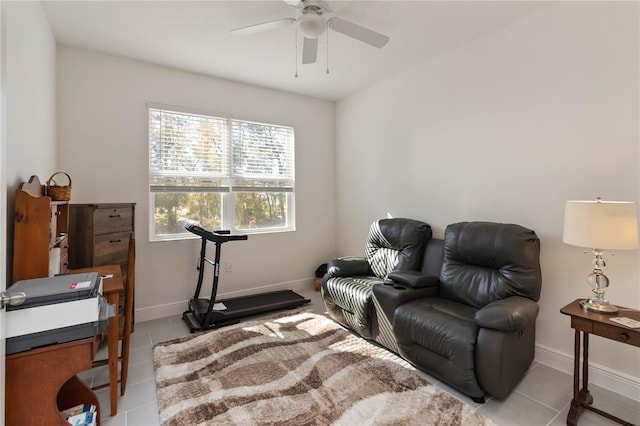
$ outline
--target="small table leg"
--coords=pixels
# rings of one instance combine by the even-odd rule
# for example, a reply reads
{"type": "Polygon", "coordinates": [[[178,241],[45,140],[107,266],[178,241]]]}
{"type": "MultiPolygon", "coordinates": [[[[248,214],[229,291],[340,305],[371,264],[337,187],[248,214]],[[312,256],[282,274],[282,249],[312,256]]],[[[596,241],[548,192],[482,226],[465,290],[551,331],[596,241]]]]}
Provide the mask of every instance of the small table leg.
{"type": "Polygon", "coordinates": [[[589,384],[588,375],[588,368],[589,346],[589,333],[583,333],[583,352],[582,375],[582,386],[581,395],[586,394],[590,400],[586,402],[592,405],[593,400],[588,391],[588,382],[589,384]]]}
{"type": "Polygon", "coordinates": [[[107,296],[108,303],[114,305],[114,316],[108,319],[108,333],[107,337],[108,345],[108,358],[109,380],[110,410],[110,415],[114,417],[117,413],[118,363],[118,340],[119,326],[118,305],[119,293],[112,293],[107,296]]]}
{"type": "Polygon", "coordinates": [[[588,390],[588,333],[583,334],[584,347],[583,352],[582,375],[582,382],[583,388],[580,390],[580,331],[576,329],[574,340],[574,377],[573,398],[571,402],[571,406],[567,418],[567,425],[572,426],[576,426],[578,418],[588,405],[593,404],[593,399],[588,390]]]}
{"type": "Polygon", "coordinates": [[[574,343],[574,360],[573,383],[573,397],[567,419],[567,425],[574,426],[577,424],[577,419],[581,411],[580,408],[579,398],[580,372],[580,334],[579,330],[575,330],[574,343]]]}

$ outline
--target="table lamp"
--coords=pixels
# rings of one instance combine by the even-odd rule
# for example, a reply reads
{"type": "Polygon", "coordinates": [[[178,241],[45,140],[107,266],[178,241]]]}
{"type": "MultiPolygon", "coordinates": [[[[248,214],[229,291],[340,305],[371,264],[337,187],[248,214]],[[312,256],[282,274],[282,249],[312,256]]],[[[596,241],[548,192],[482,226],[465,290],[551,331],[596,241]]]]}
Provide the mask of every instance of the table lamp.
{"type": "Polygon", "coordinates": [[[609,286],[609,280],[604,273],[602,268],[606,266],[603,256],[604,249],[615,250],[630,250],[638,248],[638,215],[637,206],[635,202],[603,201],[600,197],[593,201],[567,201],[565,206],[563,239],[564,243],[572,245],[591,248],[594,256],[592,273],[588,275],[587,281],[592,288],[593,296],[581,302],[582,309],[602,313],[615,313],[619,310],[604,298],[605,289],[609,286]]]}

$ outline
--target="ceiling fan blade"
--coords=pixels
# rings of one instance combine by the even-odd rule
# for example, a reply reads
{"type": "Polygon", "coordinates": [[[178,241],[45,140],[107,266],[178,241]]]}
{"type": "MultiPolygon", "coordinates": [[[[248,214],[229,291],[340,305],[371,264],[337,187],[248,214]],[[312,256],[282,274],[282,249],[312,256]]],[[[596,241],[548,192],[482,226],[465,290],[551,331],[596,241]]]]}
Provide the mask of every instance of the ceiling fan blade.
{"type": "Polygon", "coordinates": [[[310,39],[305,37],[304,40],[303,45],[302,64],[307,64],[316,63],[317,57],[318,39],[310,39]]]}
{"type": "Polygon", "coordinates": [[[230,33],[236,36],[242,36],[249,35],[278,28],[287,26],[293,24],[297,21],[293,18],[284,18],[276,20],[248,26],[230,30],[230,33]]]}
{"type": "Polygon", "coordinates": [[[347,21],[338,17],[334,17],[328,20],[328,26],[333,30],[378,48],[381,48],[385,46],[389,40],[389,37],[349,21],[347,21]]]}

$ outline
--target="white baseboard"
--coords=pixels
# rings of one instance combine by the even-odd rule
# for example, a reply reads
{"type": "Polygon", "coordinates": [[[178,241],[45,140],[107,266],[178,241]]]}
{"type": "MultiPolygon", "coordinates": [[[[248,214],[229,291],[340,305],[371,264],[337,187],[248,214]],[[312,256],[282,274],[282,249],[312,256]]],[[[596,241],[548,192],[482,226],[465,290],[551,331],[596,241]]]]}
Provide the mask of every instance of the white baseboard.
{"type": "MultiPolygon", "coordinates": [[[[136,321],[142,322],[170,316],[181,316],[183,312],[187,309],[188,301],[185,300],[176,302],[144,308],[136,309],[135,314],[136,321]]],[[[234,297],[239,297],[259,293],[289,289],[294,290],[313,289],[313,278],[299,280],[281,283],[254,288],[250,290],[229,292],[225,293],[220,293],[217,298],[222,299],[234,297]]]]}
{"type": "MultiPolygon", "coordinates": [[[[636,401],[640,402],[640,380],[621,372],[620,372],[589,361],[589,383],[595,384],[636,401]]],[[[568,354],[537,344],[535,354],[535,361],[546,365],[569,374],[573,377],[574,361],[573,355],[568,354]]]]}

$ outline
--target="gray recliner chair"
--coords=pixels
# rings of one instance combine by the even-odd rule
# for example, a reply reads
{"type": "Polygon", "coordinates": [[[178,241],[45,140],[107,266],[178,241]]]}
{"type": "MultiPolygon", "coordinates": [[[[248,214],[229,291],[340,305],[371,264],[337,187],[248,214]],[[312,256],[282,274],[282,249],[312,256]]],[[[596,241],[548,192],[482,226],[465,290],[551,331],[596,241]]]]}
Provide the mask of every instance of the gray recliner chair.
{"type": "Polygon", "coordinates": [[[393,271],[419,272],[421,268],[425,245],[432,235],[431,227],[426,223],[416,220],[400,218],[379,219],[371,225],[366,244],[365,257],[342,257],[328,262],[327,273],[323,278],[321,290],[322,298],[329,314],[335,321],[349,328],[364,338],[376,340],[385,345],[395,345],[390,323],[386,321],[381,327],[377,320],[378,314],[373,304],[372,295],[372,286],[385,282],[389,273],[393,271]]]}
{"type": "MultiPolygon", "coordinates": [[[[439,280],[433,280],[427,285],[437,287],[437,297],[419,298],[399,305],[394,311],[392,328],[401,355],[417,367],[435,376],[479,402],[483,402],[485,392],[500,398],[506,397],[524,375],[534,358],[535,328],[541,285],[541,274],[539,261],[540,243],[535,232],[518,225],[481,222],[468,222],[449,225],[445,230],[443,260],[439,280]]],[[[408,274],[407,280],[415,279],[415,274],[408,274]]]]}

